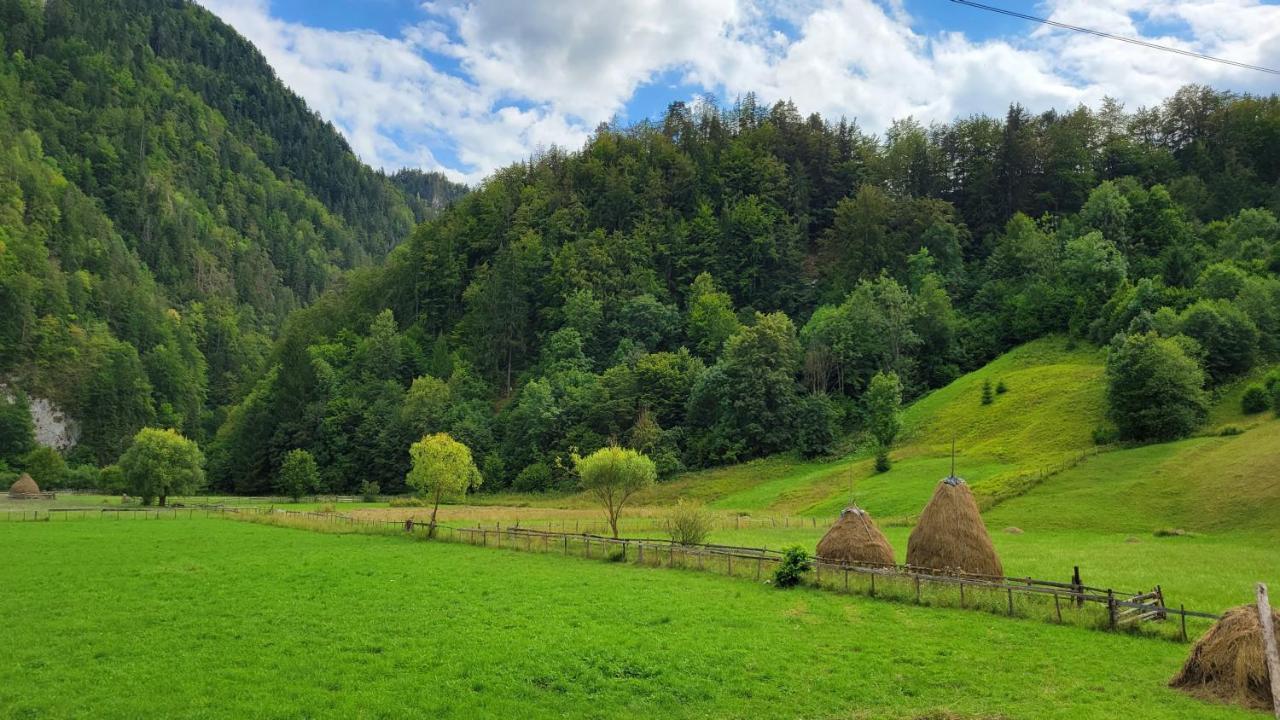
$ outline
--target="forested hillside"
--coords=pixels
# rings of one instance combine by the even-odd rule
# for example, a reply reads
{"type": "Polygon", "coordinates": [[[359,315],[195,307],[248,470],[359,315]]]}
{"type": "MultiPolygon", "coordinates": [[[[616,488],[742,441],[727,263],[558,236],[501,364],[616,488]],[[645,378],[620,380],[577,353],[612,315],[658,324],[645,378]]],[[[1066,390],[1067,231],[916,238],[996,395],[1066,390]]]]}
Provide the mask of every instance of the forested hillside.
{"type": "MultiPolygon", "coordinates": [[[[938,387],[1016,344],[1051,333],[1066,333],[1080,342],[1107,344],[1108,421],[1095,430],[1097,441],[1168,439],[1196,431],[1214,389],[1280,351],[1280,100],[1187,87],[1158,107],[1128,112],[1117,104],[1033,115],[1014,104],[1003,118],[977,116],[928,127],[903,119],[882,137],[863,132],[853,122],[801,116],[788,102],[763,109],[749,96],[729,109],[675,103],[660,123],[601,128],[579,152],[554,151],[500,171],[393,251],[384,268],[361,272],[310,308],[294,313],[262,379],[230,415],[210,448],[210,478],[219,489],[266,491],[285,452],[300,447],[314,453],[328,488],[344,492],[373,481],[386,490],[402,489],[410,442],[428,432],[448,431],[476,453],[488,488],[547,489],[572,484],[571,456],[616,440],[650,453],[663,474],[794,449],[811,456],[828,452],[849,435],[889,444],[897,425],[884,410],[938,387]]],[[[1280,392],[1278,377],[1261,394],[1280,392]]]]}
{"type": "Polygon", "coordinates": [[[257,375],[286,314],[314,300],[347,269],[379,262],[413,227],[465,190],[440,176],[418,173],[394,181],[359,162],[339,133],[281,84],[256,48],[193,2],[98,0],[0,0],[0,341],[0,382],[57,402],[82,428],[75,459],[102,464],[114,461],[136,430],[147,425],[171,426],[203,441],[222,422],[222,409],[257,375]]]}

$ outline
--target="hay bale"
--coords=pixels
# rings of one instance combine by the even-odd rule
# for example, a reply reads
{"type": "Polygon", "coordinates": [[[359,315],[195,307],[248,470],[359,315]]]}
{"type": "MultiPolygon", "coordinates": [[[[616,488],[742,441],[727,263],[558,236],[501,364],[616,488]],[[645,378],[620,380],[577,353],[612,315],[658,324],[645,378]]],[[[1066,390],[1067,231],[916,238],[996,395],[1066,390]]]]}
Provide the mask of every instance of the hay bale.
{"type": "Polygon", "coordinates": [[[817,556],[825,560],[858,564],[891,565],[895,563],[894,553],[890,544],[871,518],[864,510],[854,506],[843,510],[837,522],[830,528],[817,545],[817,556]]]}
{"type": "Polygon", "coordinates": [[[41,491],[37,484],[29,474],[23,473],[18,480],[14,482],[9,490],[9,497],[19,499],[25,499],[29,497],[39,497],[41,491]]]}
{"type": "MultiPolygon", "coordinates": [[[[1273,703],[1265,657],[1261,626],[1256,605],[1247,605],[1231,609],[1195,644],[1188,659],[1179,673],[1170,681],[1170,686],[1200,697],[1240,705],[1257,710],[1271,710],[1273,703]]],[[[1273,624],[1278,642],[1280,642],[1280,611],[1272,610],[1273,624]]]]}
{"type": "Polygon", "coordinates": [[[962,479],[950,475],[939,483],[931,499],[923,511],[908,540],[907,563],[912,566],[937,570],[989,576],[1003,576],[1003,568],[969,487],[962,479]]]}

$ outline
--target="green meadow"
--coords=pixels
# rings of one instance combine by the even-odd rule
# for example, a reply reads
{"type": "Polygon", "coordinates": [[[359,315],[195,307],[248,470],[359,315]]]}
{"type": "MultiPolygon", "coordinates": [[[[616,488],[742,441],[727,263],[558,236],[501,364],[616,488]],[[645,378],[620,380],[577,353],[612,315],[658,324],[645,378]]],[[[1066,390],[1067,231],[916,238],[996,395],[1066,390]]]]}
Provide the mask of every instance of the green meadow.
{"type": "MultiPolygon", "coordinates": [[[[0,717],[468,717],[519,714],[526,717],[1107,718],[1141,713],[1144,718],[1244,718],[1258,715],[1194,700],[1165,688],[1189,647],[1170,640],[808,588],[785,591],[748,579],[412,539],[329,525],[338,534],[196,516],[163,521],[79,519],[0,523],[0,538],[11,551],[0,565],[8,662],[0,664],[0,717]]],[[[957,441],[957,469],[974,487],[1007,574],[1066,581],[1076,565],[1089,585],[1142,592],[1160,584],[1171,605],[1216,613],[1251,600],[1254,581],[1280,586],[1280,420],[1239,414],[1239,382],[1220,392],[1203,435],[1169,444],[1095,447],[1092,432],[1103,424],[1100,351],[1053,338],[1026,345],[910,406],[890,472],[876,474],[866,453],[810,462],[789,454],[683,475],[642,492],[629,511],[632,537],[653,537],[675,500],[703,502],[718,520],[708,542],[776,549],[814,546],[838,511],[853,500],[873,513],[903,561],[911,523],[951,464],[950,439],[957,441]],[[989,406],[978,401],[984,380],[1009,387],[989,406]]],[[[603,519],[586,494],[477,495],[441,511],[450,524],[585,523],[603,519]]],[[[299,510],[331,509],[368,519],[422,518],[422,508],[388,508],[386,503],[277,504],[299,510]]],[[[0,508],[117,507],[120,497],[64,496],[48,503],[0,502],[0,508]]],[[[1191,621],[1193,637],[1209,623],[1191,621]]]]}
{"type": "Polygon", "coordinates": [[[744,579],[376,535],[318,533],[218,519],[180,521],[25,523],[0,524],[0,539],[11,549],[3,564],[5,602],[0,605],[8,661],[0,664],[0,710],[6,717],[423,717],[746,718],[769,717],[946,718],[1250,718],[1256,714],[1194,700],[1164,687],[1186,653],[1183,644],[956,610],[928,608],[809,589],[782,591],[744,579]]]}

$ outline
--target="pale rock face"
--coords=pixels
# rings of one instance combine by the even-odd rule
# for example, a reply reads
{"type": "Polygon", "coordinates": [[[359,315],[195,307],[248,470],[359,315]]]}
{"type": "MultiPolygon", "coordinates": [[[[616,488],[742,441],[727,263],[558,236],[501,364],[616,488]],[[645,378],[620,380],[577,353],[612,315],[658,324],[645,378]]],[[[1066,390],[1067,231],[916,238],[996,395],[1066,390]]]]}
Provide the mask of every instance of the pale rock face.
{"type": "MultiPolygon", "coordinates": [[[[76,445],[80,436],[79,425],[50,400],[29,395],[28,400],[34,428],[35,441],[40,445],[53,448],[64,453],[76,445]]],[[[0,383],[0,397],[6,402],[12,402],[16,397],[6,384],[0,383]]]]}

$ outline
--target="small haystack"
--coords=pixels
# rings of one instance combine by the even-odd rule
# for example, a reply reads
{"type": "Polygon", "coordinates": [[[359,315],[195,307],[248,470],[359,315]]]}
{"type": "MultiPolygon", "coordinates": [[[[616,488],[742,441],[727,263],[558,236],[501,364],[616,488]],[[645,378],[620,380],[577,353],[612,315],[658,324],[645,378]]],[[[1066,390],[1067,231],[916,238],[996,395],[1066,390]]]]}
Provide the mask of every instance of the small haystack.
{"type": "Polygon", "coordinates": [[[907,564],[916,567],[989,576],[1003,576],[1003,569],[969,487],[963,480],[953,475],[941,480],[908,539],[907,564]]]}
{"type": "MultiPolygon", "coordinates": [[[[1261,710],[1271,710],[1273,705],[1258,609],[1253,604],[1230,609],[1195,645],[1190,656],[1179,673],[1170,683],[1171,687],[1178,688],[1197,696],[1261,710]]],[[[1273,628],[1280,643],[1280,611],[1272,610],[1273,628]]]]}
{"type": "Polygon", "coordinates": [[[11,499],[29,499],[41,497],[41,491],[37,484],[29,474],[24,473],[11,486],[8,494],[11,499]]]}
{"type": "Polygon", "coordinates": [[[866,511],[852,505],[842,511],[838,520],[827,532],[817,545],[817,556],[824,560],[856,564],[891,565],[895,563],[894,554],[892,547],[866,511]]]}

